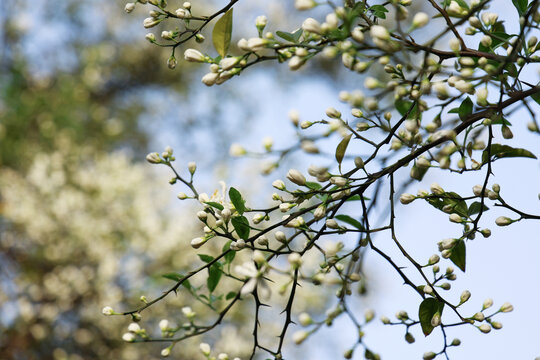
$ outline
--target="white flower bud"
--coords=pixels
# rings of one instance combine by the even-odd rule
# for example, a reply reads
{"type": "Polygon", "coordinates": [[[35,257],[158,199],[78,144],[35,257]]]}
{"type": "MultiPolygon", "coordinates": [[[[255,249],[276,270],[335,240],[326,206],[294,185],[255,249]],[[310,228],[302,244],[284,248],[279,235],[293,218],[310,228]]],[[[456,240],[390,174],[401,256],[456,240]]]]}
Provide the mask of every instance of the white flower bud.
{"type": "Polygon", "coordinates": [[[305,63],[305,59],[296,55],[292,57],[291,58],[288,63],[289,69],[293,71],[297,70],[305,63]]]}
{"type": "Polygon", "coordinates": [[[114,314],[115,313],[112,307],[108,306],[107,306],[102,309],[102,314],[106,316],[110,316],[114,314]]]}
{"type": "Polygon", "coordinates": [[[211,352],[211,348],[209,344],[205,343],[201,343],[200,345],[200,349],[204,356],[209,356],[211,352]]]}
{"type": "Polygon", "coordinates": [[[292,252],[294,253],[289,254],[288,259],[289,264],[294,268],[299,268],[302,264],[302,258],[300,254],[296,252],[292,252]]]}
{"type": "Polygon", "coordinates": [[[491,330],[491,326],[488,324],[483,324],[478,327],[478,328],[481,332],[485,333],[489,333],[491,330]]]}
{"type": "Polygon", "coordinates": [[[473,315],[474,320],[481,322],[484,321],[485,317],[485,316],[482,312],[478,312],[473,315]]]}
{"type": "Polygon", "coordinates": [[[490,12],[483,12],[481,16],[482,21],[487,25],[493,25],[497,22],[498,18],[498,16],[496,13],[490,12]]]}
{"type": "Polygon", "coordinates": [[[176,14],[178,18],[183,19],[187,19],[191,18],[191,14],[189,10],[188,9],[180,8],[176,10],[176,14]]]}
{"type": "Polygon", "coordinates": [[[139,324],[135,323],[130,323],[128,327],[128,331],[134,333],[135,333],[141,330],[139,324]]]}
{"type": "Polygon", "coordinates": [[[484,301],[482,310],[484,310],[490,308],[493,304],[493,300],[490,298],[489,298],[484,301]]]}
{"type": "Polygon", "coordinates": [[[240,60],[240,58],[238,57],[226,57],[228,58],[224,58],[219,62],[219,66],[224,70],[229,70],[233,68],[240,60]]]}
{"type": "Polygon", "coordinates": [[[336,220],[332,219],[327,219],[326,221],[326,225],[328,228],[335,229],[339,229],[339,226],[336,220]]]}
{"type": "MultiPolygon", "coordinates": [[[[229,356],[225,353],[220,353],[218,356],[218,360],[229,360],[229,356]]],[[[235,358],[234,360],[238,359],[239,358],[235,358]]]]}
{"type": "Polygon", "coordinates": [[[253,222],[254,224],[258,224],[264,220],[265,219],[265,215],[263,214],[255,214],[253,217],[253,222]]]}
{"type": "Polygon", "coordinates": [[[495,220],[496,225],[501,226],[505,226],[510,225],[513,221],[513,220],[507,217],[501,216],[495,220]]]}
{"type": "Polygon", "coordinates": [[[343,186],[347,185],[347,179],[343,177],[339,177],[335,176],[330,179],[330,183],[331,183],[339,187],[343,187],[343,186]]]}
{"type": "Polygon", "coordinates": [[[438,313],[438,312],[434,314],[431,320],[431,324],[434,328],[435,327],[439,326],[441,322],[441,318],[440,313],[438,313]]]}
{"type": "Polygon", "coordinates": [[[472,27],[480,29],[482,27],[482,23],[481,23],[479,18],[475,16],[468,18],[469,23],[472,27]]]}
{"type": "Polygon", "coordinates": [[[462,304],[469,300],[469,299],[471,296],[471,295],[470,291],[466,290],[464,291],[463,291],[460,297],[460,304],[462,304]]]}
{"type": "Polygon", "coordinates": [[[159,322],[159,327],[161,331],[167,331],[167,330],[169,327],[169,321],[165,319],[164,319],[159,322]]]}
{"type": "Polygon", "coordinates": [[[255,52],[259,50],[263,49],[268,42],[268,40],[260,38],[251,38],[247,41],[247,45],[250,52],[251,51],[255,52]]]}
{"type": "Polygon", "coordinates": [[[202,237],[199,237],[192,239],[190,244],[191,244],[192,247],[196,249],[200,248],[202,245],[208,241],[208,239],[200,238],[202,237]]]}
{"type": "Polygon", "coordinates": [[[416,198],[415,196],[411,194],[405,193],[400,196],[400,202],[405,205],[406,204],[408,204],[414,201],[416,198]]]}
{"type": "Polygon", "coordinates": [[[500,309],[501,312],[505,312],[504,313],[513,311],[513,306],[509,303],[507,302],[503,304],[500,309]]]}
{"type": "Polygon", "coordinates": [[[124,333],[122,337],[123,341],[128,342],[134,342],[136,337],[135,336],[133,333],[127,332],[129,333],[124,333]]]}
{"type": "Polygon", "coordinates": [[[429,16],[425,13],[423,12],[419,12],[414,16],[412,24],[413,28],[419,28],[423,27],[428,24],[429,20],[429,16]]]}
{"type": "Polygon", "coordinates": [[[150,18],[145,18],[143,22],[143,26],[146,28],[151,28],[159,24],[160,20],[156,20],[155,18],[149,17],[150,18]]]}
{"type": "Polygon", "coordinates": [[[206,221],[208,215],[207,214],[205,211],[199,211],[198,213],[197,211],[197,216],[199,219],[200,220],[204,222],[205,221],[206,221]]]}
{"type": "Polygon", "coordinates": [[[331,118],[337,119],[341,118],[341,114],[339,111],[332,107],[330,107],[326,109],[326,115],[331,118]]]}
{"type": "Polygon", "coordinates": [[[276,233],[274,235],[276,240],[281,243],[287,243],[287,239],[286,235],[282,232],[280,231],[276,231],[276,233]]]}
{"type": "Polygon", "coordinates": [[[373,320],[373,319],[375,316],[375,312],[371,309],[367,309],[364,313],[364,318],[366,323],[368,323],[373,320]]]}
{"type": "Polygon", "coordinates": [[[260,235],[257,239],[257,243],[262,246],[267,246],[269,242],[268,243],[268,239],[264,235],[260,235]]]}
{"type": "Polygon", "coordinates": [[[295,169],[290,169],[287,174],[286,177],[292,182],[300,186],[305,185],[306,181],[306,179],[303,174],[299,171],[295,169]]]}
{"type": "Polygon", "coordinates": [[[390,324],[390,322],[391,322],[389,318],[385,316],[382,316],[380,319],[383,324],[390,324]]]}
{"type": "Polygon", "coordinates": [[[308,337],[309,333],[306,331],[301,330],[299,331],[295,331],[297,332],[293,333],[292,338],[295,344],[299,345],[300,344],[308,337]]]}
{"type": "Polygon", "coordinates": [[[268,21],[266,16],[262,15],[261,16],[257,16],[256,21],[255,19],[255,24],[257,28],[258,28],[262,31],[266,26],[268,21]]]}
{"type": "Polygon", "coordinates": [[[278,180],[273,181],[272,186],[277,189],[280,190],[285,190],[286,188],[285,183],[283,181],[278,179],[278,180]]]}
{"type": "Polygon", "coordinates": [[[459,52],[461,49],[461,45],[460,41],[456,38],[452,38],[449,43],[450,49],[454,52],[459,52]]]}
{"type": "Polygon", "coordinates": [[[189,172],[193,175],[195,172],[197,167],[195,162],[189,162],[188,164],[188,168],[189,172]]]}
{"type": "Polygon", "coordinates": [[[215,84],[219,76],[219,74],[214,72],[212,72],[204,75],[201,80],[203,84],[208,85],[206,86],[211,86],[215,84]]]}
{"type": "Polygon", "coordinates": [[[307,18],[303,23],[301,28],[305,31],[317,34],[321,34],[322,33],[321,28],[321,24],[316,20],[312,18],[307,18]]]}
{"type": "Polygon", "coordinates": [[[326,213],[326,207],[323,205],[319,205],[314,212],[314,218],[315,220],[319,220],[324,217],[325,217],[326,213]]]}
{"type": "Polygon", "coordinates": [[[384,26],[378,25],[372,25],[370,29],[370,33],[371,37],[376,39],[383,40],[388,40],[390,39],[390,35],[388,31],[384,26]]]}
{"type": "Polygon", "coordinates": [[[428,264],[431,265],[437,264],[440,260],[440,257],[436,254],[432,255],[429,259],[428,264]]]}
{"type": "Polygon", "coordinates": [[[126,13],[131,13],[134,9],[135,7],[135,3],[128,3],[126,4],[124,9],[126,13]]]}
{"type": "Polygon", "coordinates": [[[491,36],[487,35],[485,35],[481,38],[480,42],[482,45],[489,48],[492,44],[492,40],[491,36]]]}
{"type": "Polygon", "coordinates": [[[427,352],[423,354],[423,360],[430,360],[434,359],[437,355],[433,352],[427,352]]]}
{"type": "Polygon", "coordinates": [[[452,213],[451,215],[450,213],[449,219],[451,222],[458,223],[462,223],[463,221],[462,217],[458,214],[456,213],[452,213]]]}
{"type": "Polygon", "coordinates": [[[351,35],[354,40],[360,43],[363,43],[364,41],[364,35],[362,31],[362,28],[358,27],[355,27],[352,31],[351,35]]]}
{"type": "Polygon", "coordinates": [[[304,313],[299,314],[299,322],[301,326],[308,326],[312,324],[313,322],[313,321],[311,317],[308,313],[302,312],[304,313]]]}
{"type": "Polygon", "coordinates": [[[168,357],[170,355],[171,351],[170,347],[168,347],[163,349],[162,349],[160,354],[161,354],[162,357],[168,357]]]}
{"type": "Polygon", "coordinates": [[[246,154],[247,152],[241,145],[234,143],[233,143],[230,148],[229,153],[232,156],[236,157],[240,157],[246,154]]]}
{"type": "Polygon", "coordinates": [[[313,0],[295,0],[295,7],[296,9],[301,11],[303,10],[307,10],[311,9],[317,5],[315,1],[313,0]]]}

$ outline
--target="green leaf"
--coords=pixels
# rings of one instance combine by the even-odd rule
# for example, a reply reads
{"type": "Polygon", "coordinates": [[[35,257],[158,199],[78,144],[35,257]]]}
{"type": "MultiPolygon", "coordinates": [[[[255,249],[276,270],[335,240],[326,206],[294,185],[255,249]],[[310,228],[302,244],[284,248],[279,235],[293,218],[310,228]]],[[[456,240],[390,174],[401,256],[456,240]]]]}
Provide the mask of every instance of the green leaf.
{"type": "Polygon", "coordinates": [[[238,236],[246,241],[249,237],[250,229],[249,222],[247,218],[243,216],[232,217],[231,222],[238,236]]]}
{"type": "Polygon", "coordinates": [[[463,240],[459,240],[452,250],[452,255],[451,253],[450,259],[454,264],[464,272],[465,272],[466,266],[466,248],[465,243],[463,240]]]}
{"type": "Polygon", "coordinates": [[[397,99],[394,104],[399,113],[403,116],[408,113],[410,114],[406,117],[409,119],[421,119],[421,113],[418,108],[417,104],[413,103],[413,102],[400,99],[397,99]],[[413,106],[412,110],[408,110],[412,108],[410,107],[413,106]]]}
{"type": "Polygon", "coordinates": [[[338,163],[340,170],[341,168],[341,164],[345,154],[347,148],[349,143],[352,136],[352,134],[349,134],[343,138],[336,148],[335,157],[338,163]]]}
{"type": "Polygon", "coordinates": [[[419,318],[423,333],[426,337],[432,332],[434,328],[431,324],[431,320],[436,313],[442,314],[444,307],[444,303],[438,301],[437,299],[429,297],[422,301],[419,308],[419,318]]]}
{"type": "Polygon", "coordinates": [[[204,262],[206,263],[210,263],[213,259],[214,261],[214,257],[213,257],[209,255],[202,254],[198,254],[199,258],[204,262]]]}
{"type": "Polygon", "coordinates": [[[229,197],[237,212],[241,215],[244,213],[245,209],[245,201],[239,191],[233,187],[231,187],[229,191],[229,197]]]}
{"type": "MultiPolygon", "coordinates": [[[[479,213],[482,208],[482,206],[481,202],[475,201],[469,207],[468,212],[469,216],[471,216],[479,213]]],[[[489,210],[489,209],[484,203],[483,207],[483,211],[485,211],[489,210]]]]}
{"type": "Polygon", "coordinates": [[[206,202],[204,203],[215,208],[219,210],[223,210],[224,208],[225,207],[221,204],[214,202],[206,202]]]}
{"type": "Polygon", "coordinates": [[[491,157],[493,160],[501,158],[512,157],[523,157],[537,159],[537,157],[531,152],[525,149],[511,147],[511,146],[499,144],[492,144],[490,148],[490,152],[488,153],[487,149],[483,151],[482,158],[483,163],[487,163],[489,159],[489,153],[490,153],[491,157]]]}
{"type": "Polygon", "coordinates": [[[181,280],[184,276],[182,274],[171,272],[173,273],[167,273],[162,275],[162,277],[167,279],[172,280],[177,282],[181,280]]]}
{"type": "Polygon", "coordinates": [[[306,182],[305,185],[306,186],[311,189],[314,190],[318,190],[322,188],[322,187],[319,183],[315,182],[306,182]]]}
{"type": "Polygon", "coordinates": [[[448,113],[455,113],[459,114],[459,107],[455,107],[457,108],[454,108],[448,111],[448,113]]]}
{"type": "Polygon", "coordinates": [[[472,114],[473,108],[473,103],[471,99],[467,96],[464,101],[460,105],[458,113],[461,120],[465,120],[468,115],[472,114]]]}
{"type": "Polygon", "coordinates": [[[534,101],[540,105],[540,93],[536,93],[532,95],[531,96],[531,97],[534,101]]]}
{"type": "MultiPolygon", "coordinates": [[[[230,264],[234,259],[236,254],[236,251],[230,251],[224,256],[225,262],[226,264],[230,264]]],[[[230,248],[230,244],[233,242],[230,240],[223,246],[222,251],[223,252],[225,252],[229,250],[230,248]]]]}
{"type": "Polygon", "coordinates": [[[291,42],[295,42],[294,39],[293,34],[286,32],[280,31],[276,31],[276,35],[287,41],[291,42]]]}
{"type": "Polygon", "coordinates": [[[281,31],[276,31],[276,35],[287,41],[295,43],[297,43],[303,33],[303,31],[301,27],[294,32],[292,33],[281,31]]]}
{"type": "Polygon", "coordinates": [[[229,300],[237,296],[237,293],[232,291],[228,293],[227,293],[225,298],[227,299],[225,300],[229,300]]]}
{"type": "Polygon", "coordinates": [[[303,34],[303,30],[302,28],[298,28],[293,34],[292,32],[294,42],[297,43],[302,35],[303,34]]]}
{"type": "Polygon", "coordinates": [[[374,16],[382,19],[386,19],[386,17],[385,13],[389,11],[382,5],[372,5],[368,10],[372,12],[374,16]]]}
{"type": "Polygon", "coordinates": [[[213,292],[219,283],[220,280],[223,272],[222,273],[221,264],[219,263],[215,263],[211,266],[210,266],[208,270],[209,276],[207,280],[207,286],[210,292],[213,292]]]}
{"type": "Polygon", "coordinates": [[[334,218],[344,222],[355,227],[360,230],[364,230],[364,228],[362,224],[357,220],[347,215],[339,214],[341,215],[338,215],[334,216],[334,218]]]}
{"type": "Polygon", "coordinates": [[[214,27],[212,34],[212,38],[213,44],[216,50],[223,59],[227,54],[228,49],[230,45],[231,39],[233,20],[233,8],[231,8],[217,21],[214,27]]]}
{"type": "Polygon", "coordinates": [[[525,14],[526,14],[528,5],[528,0],[512,0],[512,2],[517,10],[519,15],[522,16],[525,14]]]}
{"type": "Polygon", "coordinates": [[[446,192],[436,197],[433,197],[426,199],[431,205],[442,211],[446,205],[451,205],[452,211],[464,217],[468,217],[468,208],[466,202],[462,199],[460,195],[454,192],[446,192]]]}

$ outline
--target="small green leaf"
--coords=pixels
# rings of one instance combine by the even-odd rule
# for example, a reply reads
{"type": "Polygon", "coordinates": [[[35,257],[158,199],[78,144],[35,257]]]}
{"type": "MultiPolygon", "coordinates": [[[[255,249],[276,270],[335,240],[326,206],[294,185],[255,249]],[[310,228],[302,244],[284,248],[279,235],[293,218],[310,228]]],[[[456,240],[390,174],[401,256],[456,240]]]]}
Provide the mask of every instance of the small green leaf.
{"type": "Polygon", "coordinates": [[[217,21],[214,27],[212,34],[212,38],[214,46],[219,55],[223,58],[227,55],[227,52],[230,45],[231,39],[233,20],[233,8],[231,8],[217,21]]]}
{"type": "Polygon", "coordinates": [[[465,243],[463,240],[459,240],[452,250],[452,255],[451,253],[450,259],[454,264],[464,272],[465,272],[466,266],[466,248],[465,243]]]}
{"type": "Polygon", "coordinates": [[[224,208],[225,207],[221,204],[214,202],[206,202],[204,203],[215,208],[219,210],[223,210],[224,208]]]}
{"type": "Polygon", "coordinates": [[[419,318],[423,333],[426,337],[432,332],[434,328],[431,324],[431,320],[436,313],[442,314],[444,307],[444,303],[438,301],[437,299],[429,297],[422,301],[419,308],[419,318]]]}
{"type": "MultiPolygon", "coordinates": [[[[468,212],[469,216],[471,216],[479,213],[482,208],[482,206],[481,202],[475,201],[469,207],[468,212]]],[[[484,203],[483,207],[483,211],[485,211],[489,210],[489,209],[484,203]]]]}
{"type": "Polygon", "coordinates": [[[229,300],[237,296],[237,293],[232,291],[227,293],[225,298],[227,299],[225,300],[229,300]]]}
{"type": "Polygon", "coordinates": [[[448,113],[455,113],[459,114],[459,107],[456,107],[448,111],[448,113]]]}
{"type": "Polygon", "coordinates": [[[473,108],[473,103],[471,99],[467,96],[463,102],[461,104],[458,111],[459,116],[461,120],[465,120],[468,115],[472,114],[473,108]]]}
{"type": "Polygon", "coordinates": [[[357,220],[347,215],[339,214],[341,215],[338,215],[334,216],[334,218],[344,222],[355,227],[360,230],[364,230],[364,228],[362,224],[357,220]]]}
{"type": "Polygon", "coordinates": [[[303,30],[302,28],[298,28],[293,34],[292,32],[294,42],[297,43],[302,35],[303,34],[303,30]]]}
{"type": "Polygon", "coordinates": [[[517,10],[519,15],[522,16],[525,14],[526,14],[528,5],[528,0],[512,0],[512,2],[517,10]]]}
{"type": "Polygon", "coordinates": [[[386,19],[386,17],[385,13],[389,11],[382,5],[372,5],[368,10],[372,12],[374,16],[382,19],[386,19]]]}
{"type": "Polygon", "coordinates": [[[507,145],[497,144],[492,144],[488,153],[487,149],[483,151],[482,158],[483,163],[487,163],[489,159],[489,154],[490,153],[492,159],[496,159],[510,157],[523,157],[537,159],[537,157],[531,152],[525,149],[518,148],[514,148],[507,145]]]}
{"type": "Polygon", "coordinates": [[[177,281],[177,282],[181,280],[184,276],[182,274],[176,273],[172,272],[174,273],[167,273],[162,275],[162,277],[170,280],[177,281]]]}
{"type": "Polygon", "coordinates": [[[433,197],[426,199],[431,205],[442,211],[444,206],[448,205],[452,207],[452,212],[454,212],[458,214],[463,217],[468,217],[468,208],[466,202],[462,199],[460,195],[454,192],[446,192],[436,197],[433,197]]]}
{"type": "Polygon", "coordinates": [[[314,190],[318,190],[322,188],[322,187],[319,183],[313,182],[306,182],[305,185],[306,186],[311,189],[314,190]]]}
{"type": "Polygon", "coordinates": [[[531,96],[531,97],[534,101],[540,105],[540,93],[536,93],[532,95],[531,96]]]}
{"type": "Polygon", "coordinates": [[[209,255],[202,254],[198,254],[199,258],[204,262],[206,263],[210,263],[213,259],[214,261],[214,257],[213,257],[209,255]]]}
{"type": "MultiPolygon", "coordinates": [[[[230,264],[234,260],[236,253],[236,251],[230,251],[224,256],[225,262],[226,264],[230,264]]],[[[223,252],[225,252],[229,250],[230,248],[230,244],[233,242],[230,240],[223,246],[222,251],[223,252]]]]}
{"type": "Polygon", "coordinates": [[[231,222],[238,236],[246,241],[249,237],[250,229],[249,222],[247,218],[243,216],[232,217],[231,222]]]}
{"type": "Polygon", "coordinates": [[[210,292],[213,292],[219,283],[220,280],[223,272],[222,273],[221,264],[219,263],[215,263],[207,269],[209,274],[207,281],[207,286],[210,292]]]}
{"type": "Polygon", "coordinates": [[[276,31],[276,35],[287,41],[291,42],[295,42],[293,34],[286,32],[280,31],[276,31]]]}
{"type": "Polygon", "coordinates": [[[229,191],[229,197],[237,212],[241,215],[244,213],[245,209],[245,201],[239,191],[233,187],[231,187],[229,191]]]}
{"type": "Polygon", "coordinates": [[[403,116],[408,113],[407,119],[421,119],[421,113],[418,108],[417,104],[410,101],[408,101],[399,99],[395,101],[394,105],[398,112],[403,116]],[[412,110],[411,106],[413,106],[412,110]]]}
{"type": "Polygon", "coordinates": [[[343,138],[336,148],[335,157],[338,163],[340,170],[341,168],[341,164],[345,154],[347,148],[349,143],[352,136],[352,134],[349,134],[343,138]]]}

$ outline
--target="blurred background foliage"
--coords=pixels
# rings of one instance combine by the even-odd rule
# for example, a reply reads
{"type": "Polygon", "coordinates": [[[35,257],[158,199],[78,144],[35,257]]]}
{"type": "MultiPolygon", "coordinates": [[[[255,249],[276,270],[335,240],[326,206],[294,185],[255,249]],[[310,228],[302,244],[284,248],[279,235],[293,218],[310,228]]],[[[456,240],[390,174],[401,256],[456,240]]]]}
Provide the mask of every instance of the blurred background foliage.
{"type": "MultiPolygon", "coordinates": [[[[120,337],[127,325],[126,318],[104,318],[101,313],[102,306],[135,307],[141,294],[151,299],[172,284],[159,274],[186,269],[195,261],[189,242],[197,224],[171,204],[165,184],[167,178],[156,174],[143,160],[153,136],[165,127],[183,130],[175,133],[188,149],[192,132],[201,131],[220,133],[221,125],[214,122],[212,127],[189,116],[189,85],[199,79],[188,65],[172,73],[165,65],[168,55],[145,42],[142,26],[124,13],[123,3],[100,0],[50,1],[5,0],[0,3],[0,70],[0,332],[0,359],[158,359],[160,346],[127,347],[120,337]],[[169,101],[170,112],[183,112],[172,117],[161,109],[169,101]]],[[[193,300],[181,292],[173,301],[146,314],[158,321],[167,314],[180,314],[180,308],[193,300]]],[[[229,331],[221,337],[224,344],[230,344],[238,331],[229,331]]],[[[207,102],[216,116],[220,110],[217,98],[207,102]]],[[[183,348],[183,353],[190,358],[196,356],[183,348]]],[[[241,346],[234,350],[241,356],[241,346]]]]}
{"type": "MultiPolygon", "coordinates": [[[[252,85],[258,78],[258,70],[251,70],[251,81],[240,86],[226,85],[209,93],[202,89],[200,79],[205,70],[182,61],[173,73],[166,67],[169,49],[159,49],[144,40],[145,29],[141,26],[148,10],[140,5],[129,17],[123,10],[124,2],[104,0],[2,0],[0,4],[0,238],[0,352],[2,359],[69,359],[151,359],[159,357],[160,345],[126,346],[120,339],[128,323],[126,318],[103,318],[101,308],[108,304],[119,310],[140,306],[137,300],[142,295],[152,298],[171,285],[159,274],[190,269],[197,258],[188,243],[200,224],[189,207],[180,210],[170,202],[170,193],[164,185],[168,178],[142,161],[146,152],[160,150],[171,141],[182,167],[189,160],[198,159],[199,168],[209,168],[225,177],[235,176],[225,165],[230,142],[248,137],[259,126],[256,97],[268,100],[267,95],[254,93],[252,85]]],[[[213,344],[222,351],[239,356],[249,352],[251,327],[237,326],[247,321],[240,308],[216,334],[213,344]]],[[[311,74],[325,74],[330,79],[339,80],[339,72],[335,64],[322,60],[309,65],[308,76],[292,80],[286,65],[277,70],[262,66],[266,81],[271,81],[288,98],[301,81],[312,82],[311,74]]],[[[172,301],[143,313],[143,320],[155,319],[153,332],[158,332],[157,321],[169,314],[177,317],[168,319],[175,324],[183,322],[180,308],[189,303],[204,321],[205,309],[182,291],[172,301]]],[[[237,16],[250,20],[265,12],[272,21],[271,27],[280,28],[275,19],[291,19],[292,3],[255,1],[238,8],[237,16]]],[[[256,34],[251,21],[237,21],[235,34],[256,34]]],[[[185,358],[195,358],[199,346],[195,343],[178,349],[185,358]]],[[[324,303],[324,297],[308,297],[298,301],[298,308],[324,303]]],[[[162,28],[151,29],[159,35],[162,28]]],[[[249,190],[257,195],[256,186],[249,190]]]]}

